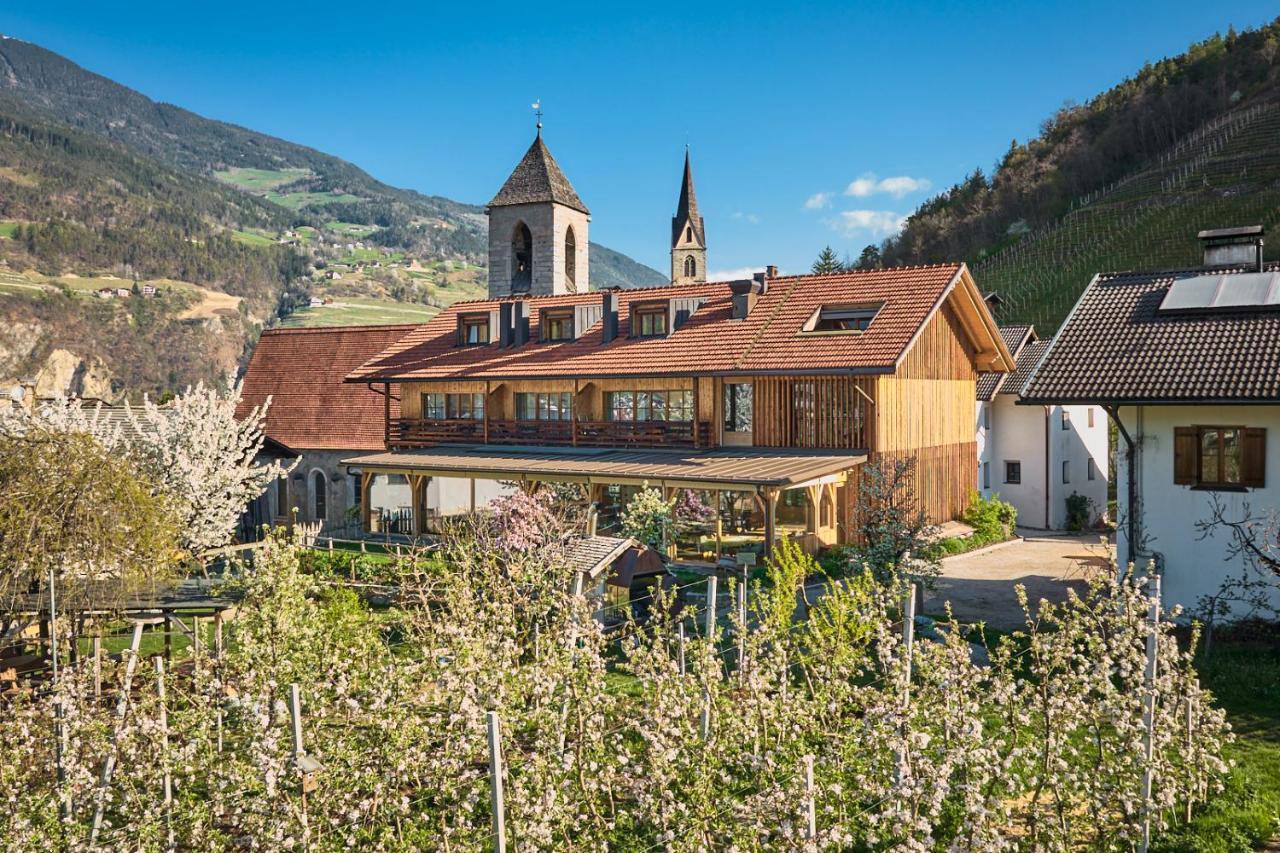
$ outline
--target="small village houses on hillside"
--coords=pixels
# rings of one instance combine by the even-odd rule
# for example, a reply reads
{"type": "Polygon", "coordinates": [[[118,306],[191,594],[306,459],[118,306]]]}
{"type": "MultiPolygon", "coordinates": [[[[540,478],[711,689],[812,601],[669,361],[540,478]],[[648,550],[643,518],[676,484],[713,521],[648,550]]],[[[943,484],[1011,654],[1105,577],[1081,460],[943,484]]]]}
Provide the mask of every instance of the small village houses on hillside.
{"type": "Polygon", "coordinates": [[[1201,232],[1205,260],[1202,268],[1175,271],[1100,274],[1089,284],[1022,392],[1026,402],[1047,405],[1101,405],[1110,413],[1119,433],[1117,484],[1119,558],[1144,568],[1153,562],[1162,573],[1165,600],[1194,608],[1203,597],[1216,595],[1227,579],[1241,576],[1244,562],[1253,558],[1238,536],[1267,536],[1267,519],[1280,511],[1280,265],[1263,263],[1261,226],[1201,232]]]}
{"type": "Polygon", "coordinates": [[[423,530],[431,488],[441,478],[493,483],[554,481],[584,484],[595,502],[608,506],[643,485],[746,498],[750,526],[761,531],[766,551],[785,528],[811,550],[851,539],[859,473],[869,461],[915,459],[915,495],[931,519],[942,522],[962,512],[975,485],[973,407],[979,373],[1012,371],[1015,362],[967,268],[962,263],[851,272],[825,276],[780,276],[773,267],[743,282],[706,282],[706,240],[687,157],[672,235],[673,286],[588,293],[588,211],[547,149],[540,134],[489,206],[489,299],[453,304],[424,326],[401,331],[382,351],[349,369],[347,383],[381,392],[382,412],[360,411],[362,434],[382,433],[381,453],[349,453],[342,462],[362,472],[360,506],[367,519],[385,510],[375,488],[385,477],[407,480],[414,530],[423,530]]]}
{"type": "Polygon", "coordinates": [[[1015,506],[1020,527],[1059,530],[1069,527],[1068,499],[1075,495],[1087,500],[1085,525],[1104,517],[1107,507],[1109,443],[1106,415],[1099,406],[1086,405],[1059,405],[1029,406],[1020,404],[1020,390],[1052,341],[1038,339],[1032,326],[1002,326],[1001,335],[1016,360],[1016,371],[1011,374],[988,373],[980,377],[977,386],[977,427],[979,492],[984,498],[999,497],[1015,506]]]}

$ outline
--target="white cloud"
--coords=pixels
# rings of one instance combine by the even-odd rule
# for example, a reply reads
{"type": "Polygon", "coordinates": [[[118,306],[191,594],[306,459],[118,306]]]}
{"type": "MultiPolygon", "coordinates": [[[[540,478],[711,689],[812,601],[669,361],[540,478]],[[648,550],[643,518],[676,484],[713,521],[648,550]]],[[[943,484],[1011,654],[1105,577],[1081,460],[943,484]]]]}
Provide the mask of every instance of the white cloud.
{"type": "Polygon", "coordinates": [[[837,219],[823,220],[835,230],[849,236],[867,234],[877,237],[887,237],[898,233],[906,222],[906,216],[892,211],[859,209],[840,212],[837,219]]]}
{"type": "Polygon", "coordinates": [[[754,274],[764,271],[764,265],[758,265],[710,272],[708,275],[708,281],[728,281],[748,279],[752,278],[754,274]]]}
{"type": "Polygon", "coordinates": [[[812,195],[805,201],[804,205],[805,209],[814,210],[829,207],[833,193],[829,192],[819,192],[812,195]]]}
{"type": "Polygon", "coordinates": [[[852,197],[863,198],[878,194],[885,194],[900,198],[912,193],[927,190],[933,185],[927,178],[915,178],[908,176],[896,176],[880,179],[871,171],[850,182],[846,188],[844,194],[852,197]]]}
{"type": "Polygon", "coordinates": [[[750,224],[758,224],[760,220],[759,216],[753,213],[747,213],[740,211],[736,211],[731,216],[732,219],[745,221],[750,224]]]}

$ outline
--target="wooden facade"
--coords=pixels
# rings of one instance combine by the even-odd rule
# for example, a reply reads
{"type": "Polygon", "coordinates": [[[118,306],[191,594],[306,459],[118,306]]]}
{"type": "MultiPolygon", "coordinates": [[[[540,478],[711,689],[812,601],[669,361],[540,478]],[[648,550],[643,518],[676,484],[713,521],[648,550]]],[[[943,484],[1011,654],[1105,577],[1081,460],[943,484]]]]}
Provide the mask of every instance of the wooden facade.
{"type": "MultiPolygon", "coordinates": [[[[399,418],[386,424],[389,450],[455,443],[627,448],[708,449],[725,446],[841,452],[864,457],[870,462],[916,459],[913,492],[930,521],[939,523],[959,516],[977,485],[975,415],[976,384],[979,371],[1010,369],[1012,361],[967,271],[957,286],[936,303],[895,362],[870,368],[805,372],[803,354],[794,366],[752,372],[749,365],[702,375],[553,378],[521,378],[518,357],[505,364],[516,375],[472,380],[435,379],[399,380],[399,418]],[[610,392],[642,394],[665,391],[691,394],[692,406],[681,400],[678,420],[667,407],[665,418],[612,418],[610,392]],[[484,401],[469,417],[425,418],[422,404],[423,394],[475,395],[484,401]],[[726,385],[751,385],[749,427],[725,429],[726,385]],[[521,419],[517,394],[557,394],[555,417],[521,419]]],[[[805,540],[814,547],[851,539],[857,528],[858,471],[851,469],[841,481],[788,486],[806,494],[805,540]]],[[[757,491],[771,520],[779,492],[757,491]]],[[[856,345],[858,331],[850,331],[849,345],[856,345]]]]}

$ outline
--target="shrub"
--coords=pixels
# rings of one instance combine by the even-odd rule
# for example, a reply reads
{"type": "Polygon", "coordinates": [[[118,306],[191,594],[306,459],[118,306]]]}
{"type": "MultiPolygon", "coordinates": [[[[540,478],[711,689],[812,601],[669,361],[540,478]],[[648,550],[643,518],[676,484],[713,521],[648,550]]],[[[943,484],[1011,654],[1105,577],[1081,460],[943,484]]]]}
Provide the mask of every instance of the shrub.
{"type": "Polygon", "coordinates": [[[985,499],[976,491],[971,491],[969,504],[962,516],[962,520],[974,530],[973,539],[985,544],[1002,541],[1009,537],[1016,523],[1017,511],[1013,505],[1000,499],[997,494],[985,499]]]}
{"type": "Polygon", "coordinates": [[[1074,492],[1066,498],[1067,517],[1066,522],[1068,530],[1078,532],[1087,528],[1092,516],[1093,502],[1087,497],[1074,492]]]}

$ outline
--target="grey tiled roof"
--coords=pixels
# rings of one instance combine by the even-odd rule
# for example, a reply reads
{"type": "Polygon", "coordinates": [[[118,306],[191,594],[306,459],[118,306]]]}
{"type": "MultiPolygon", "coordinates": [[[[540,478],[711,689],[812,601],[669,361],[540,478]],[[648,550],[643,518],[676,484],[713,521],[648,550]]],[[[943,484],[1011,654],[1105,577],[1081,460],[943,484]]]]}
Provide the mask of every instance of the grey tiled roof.
{"type": "MultiPolygon", "coordinates": [[[[1000,334],[1004,342],[1020,366],[1019,351],[1028,339],[1034,340],[1034,328],[1029,325],[1012,325],[999,327],[1000,334]]],[[[978,376],[976,392],[978,401],[990,401],[1004,384],[1009,374],[999,373],[985,373],[978,376]]]]}
{"type": "Polygon", "coordinates": [[[610,564],[629,548],[638,545],[634,539],[599,536],[584,536],[575,539],[570,543],[567,553],[567,558],[571,569],[577,572],[582,572],[593,576],[610,564]]]}
{"type": "Polygon", "coordinates": [[[489,203],[489,207],[532,203],[555,202],[588,214],[588,210],[558,165],[543,141],[540,133],[502,187],[489,203]]]}
{"type": "MultiPolygon", "coordinates": [[[[1280,312],[1274,309],[1216,310],[1200,312],[1161,313],[1157,310],[1173,281],[1205,273],[1200,269],[1178,271],[1104,274],[1097,276],[1077,302],[1039,368],[1024,390],[1024,397],[1033,402],[1129,403],[1150,402],[1280,402],[1280,312]]],[[[1279,264],[1270,264],[1268,270],[1280,269],[1279,264]]]]}
{"type": "Polygon", "coordinates": [[[1021,350],[1017,357],[1016,368],[1014,372],[1008,375],[1006,381],[1001,385],[1000,393],[1018,394],[1030,377],[1046,351],[1052,343],[1052,339],[1031,342],[1021,350]]]}

